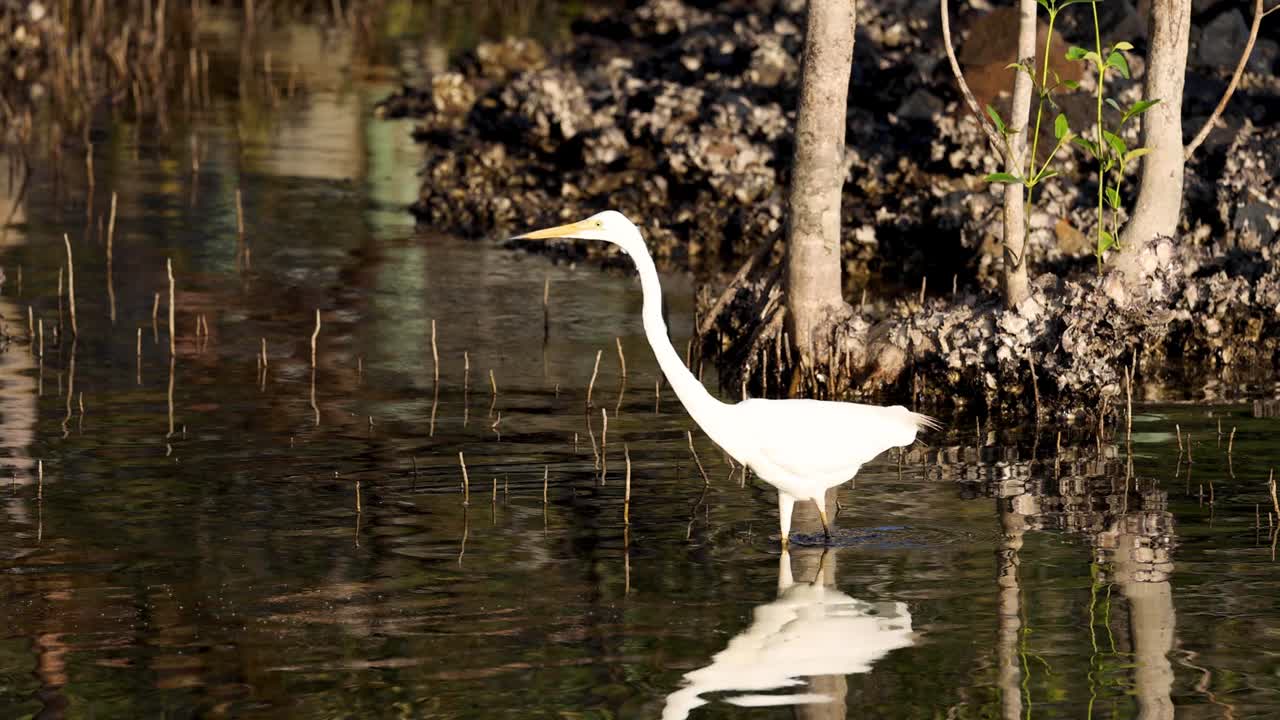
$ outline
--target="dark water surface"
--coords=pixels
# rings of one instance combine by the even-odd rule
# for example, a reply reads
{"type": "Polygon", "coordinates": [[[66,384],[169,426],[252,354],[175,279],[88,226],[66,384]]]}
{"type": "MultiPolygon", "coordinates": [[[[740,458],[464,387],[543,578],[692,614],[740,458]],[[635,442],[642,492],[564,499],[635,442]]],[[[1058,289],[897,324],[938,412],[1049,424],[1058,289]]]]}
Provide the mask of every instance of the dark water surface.
{"type": "MultiPolygon", "coordinates": [[[[405,125],[372,119],[371,105],[389,89],[375,84],[317,81],[309,96],[259,116],[225,102],[195,124],[200,170],[192,174],[191,145],[114,124],[96,150],[96,193],[88,207],[83,169],[68,161],[61,181],[42,166],[22,199],[6,184],[0,214],[15,218],[0,244],[0,314],[13,341],[0,353],[0,717],[718,717],[891,718],[1272,717],[1280,710],[1280,585],[1265,477],[1280,460],[1275,419],[1255,418],[1251,407],[1140,406],[1129,447],[1122,427],[1100,445],[1090,427],[974,428],[973,418],[953,420],[903,457],[883,457],[843,490],[837,549],[798,545],[780,558],[774,491],[736,472],[696,429],[693,438],[711,483],[705,488],[684,434],[694,427],[666,388],[655,406],[656,366],[641,333],[635,280],[417,230],[403,207],[416,196],[418,157],[405,125]],[[73,248],[78,340],[56,294],[66,232],[73,248]],[[176,359],[169,369],[166,258],[176,276],[176,359]],[[119,193],[109,292],[104,233],[111,191],[119,193]],[[27,310],[44,323],[44,359],[28,343],[27,310]],[[623,526],[625,446],[631,457],[631,527],[623,526]],[[243,189],[248,263],[237,235],[235,188],[243,189]],[[322,318],[314,377],[309,346],[318,308],[322,318]],[[465,453],[471,501],[464,507],[458,453],[465,453]],[[598,349],[604,352],[588,412],[585,397],[598,349]],[[543,280],[550,282],[550,318],[544,343],[543,280]],[[609,419],[602,470],[593,451],[605,433],[602,409],[609,419]],[[621,382],[614,337],[626,352],[628,378],[621,382]],[[1180,455],[1176,424],[1193,451],[1180,455]],[[435,320],[440,380],[431,350],[435,320]]],[[[682,348],[691,331],[692,281],[664,277],[675,343],[682,348]]]]}

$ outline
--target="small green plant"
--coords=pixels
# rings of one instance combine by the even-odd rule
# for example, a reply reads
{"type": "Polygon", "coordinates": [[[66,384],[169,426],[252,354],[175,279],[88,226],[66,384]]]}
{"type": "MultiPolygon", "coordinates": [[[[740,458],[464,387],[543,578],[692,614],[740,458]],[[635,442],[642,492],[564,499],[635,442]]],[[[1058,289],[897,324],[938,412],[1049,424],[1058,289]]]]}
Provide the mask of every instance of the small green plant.
{"type": "Polygon", "coordinates": [[[1127,80],[1131,76],[1125,54],[1134,47],[1126,41],[1117,42],[1104,54],[1098,26],[1096,4],[1092,2],[1096,49],[1092,51],[1076,46],[1071,47],[1065,56],[1068,60],[1084,62],[1095,70],[1097,77],[1097,135],[1093,140],[1078,136],[1072,139],[1073,144],[1079,146],[1097,160],[1099,169],[1097,209],[1097,226],[1095,252],[1100,274],[1105,252],[1118,244],[1118,218],[1122,203],[1121,188],[1124,177],[1133,161],[1148,153],[1148,148],[1129,149],[1119,134],[1128,121],[1141,115],[1159,102],[1159,100],[1139,100],[1125,110],[1117,101],[1104,95],[1107,73],[1114,70],[1127,80]],[[1120,124],[1109,131],[1103,123],[1103,102],[1121,114],[1120,124]],[[1110,207],[1111,229],[1106,228],[1104,207],[1110,207]]]}
{"type": "MultiPolygon", "coordinates": [[[[1064,86],[1074,89],[1079,83],[1061,80],[1057,72],[1050,69],[1049,65],[1052,49],[1054,24],[1060,12],[1070,5],[1097,0],[1036,0],[1047,12],[1049,20],[1039,79],[1036,78],[1036,69],[1028,62],[1011,63],[1007,68],[1026,73],[1030,77],[1037,94],[1037,106],[1034,130],[1031,135],[1031,150],[1025,171],[1021,177],[1004,171],[986,175],[987,182],[1020,183],[1026,187],[1024,222],[1030,223],[1030,209],[1033,201],[1035,189],[1039,184],[1057,175],[1058,171],[1049,169],[1050,163],[1064,145],[1073,139],[1067,117],[1061,112],[1057,112],[1054,121],[1055,146],[1038,167],[1040,131],[1047,107],[1058,109],[1051,93],[1064,86]],[[1053,83],[1048,81],[1052,71],[1053,83]]],[[[1001,136],[1006,139],[1017,129],[1010,129],[1003,120],[994,106],[988,104],[986,109],[1001,136]]]]}
{"type": "MultiPolygon", "coordinates": [[[[1115,99],[1105,97],[1106,75],[1113,70],[1128,80],[1130,73],[1124,53],[1134,48],[1130,43],[1122,41],[1116,43],[1104,53],[1100,38],[1096,0],[1036,0],[1048,15],[1048,28],[1039,76],[1029,62],[1011,63],[1008,67],[1018,72],[1024,72],[1032,79],[1038,98],[1036,117],[1026,169],[1021,176],[1007,172],[990,173],[985,178],[988,182],[1022,183],[1026,188],[1024,219],[1029,224],[1035,187],[1059,173],[1049,167],[1063,145],[1070,143],[1082,148],[1097,161],[1099,170],[1095,253],[1100,273],[1106,251],[1118,244],[1118,220],[1123,198],[1121,192],[1124,177],[1134,161],[1150,151],[1146,148],[1128,148],[1119,134],[1126,122],[1142,115],[1160,100],[1140,100],[1125,110],[1115,99]],[[1096,49],[1091,51],[1073,45],[1066,54],[1067,60],[1084,62],[1097,72],[1097,135],[1092,139],[1071,133],[1067,116],[1058,110],[1054,120],[1055,146],[1037,167],[1040,131],[1047,108],[1059,110],[1051,95],[1062,86],[1070,90],[1078,90],[1079,82],[1063,79],[1049,67],[1056,19],[1064,8],[1079,3],[1088,3],[1092,9],[1096,49]],[[1120,124],[1113,130],[1107,129],[1103,122],[1103,103],[1112,107],[1121,114],[1120,124]],[[1105,208],[1110,208],[1110,231],[1105,224],[1105,208]]],[[[1008,127],[994,106],[988,105],[986,109],[998,131],[1006,139],[1017,130],[1008,127]]]]}

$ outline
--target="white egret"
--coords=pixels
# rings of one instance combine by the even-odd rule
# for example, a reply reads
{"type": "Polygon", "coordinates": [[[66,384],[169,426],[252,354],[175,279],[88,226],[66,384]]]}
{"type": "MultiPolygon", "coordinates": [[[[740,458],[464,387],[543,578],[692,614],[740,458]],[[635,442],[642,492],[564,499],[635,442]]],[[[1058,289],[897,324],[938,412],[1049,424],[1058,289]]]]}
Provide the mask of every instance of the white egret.
{"type": "Polygon", "coordinates": [[[810,500],[815,503],[827,537],[831,535],[824,501],[826,490],[852,478],[864,464],[890,448],[912,444],[919,429],[938,427],[934,420],[900,406],[886,407],[844,402],[803,399],[750,399],[734,404],[724,403],[712,396],[685,365],[670,341],[661,311],[662,295],[656,268],[637,227],[618,211],[604,211],[582,221],[527,233],[512,239],[531,240],[563,238],[604,241],[617,246],[633,259],[640,277],[643,296],[642,318],[644,330],[660,367],[677,396],[697,424],[721,448],[777,489],[782,544],[787,545],[794,502],[810,500]]]}

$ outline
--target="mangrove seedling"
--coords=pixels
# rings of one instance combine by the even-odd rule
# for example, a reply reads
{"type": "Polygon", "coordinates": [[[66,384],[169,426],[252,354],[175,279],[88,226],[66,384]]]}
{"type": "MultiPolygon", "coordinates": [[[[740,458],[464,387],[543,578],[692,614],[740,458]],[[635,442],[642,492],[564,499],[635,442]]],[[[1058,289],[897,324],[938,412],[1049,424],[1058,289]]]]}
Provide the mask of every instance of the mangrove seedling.
{"type": "Polygon", "coordinates": [[[1142,147],[1129,149],[1119,134],[1128,121],[1141,115],[1160,102],[1158,99],[1140,99],[1128,108],[1122,108],[1117,101],[1104,95],[1106,76],[1112,69],[1126,79],[1131,78],[1125,54],[1134,47],[1126,41],[1119,41],[1104,53],[1100,40],[1095,3],[1093,10],[1096,50],[1089,51],[1077,46],[1071,47],[1066,55],[1067,60],[1081,61],[1092,67],[1097,74],[1097,134],[1093,140],[1080,136],[1072,138],[1072,143],[1082,148],[1098,161],[1098,186],[1095,254],[1100,274],[1106,251],[1117,245],[1119,212],[1122,205],[1121,187],[1126,173],[1133,161],[1148,153],[1150,149],[1142,147]],[[1103,123],[1103,106],[1104,102],[1121,114],[1120,124],[1109,131],[1103,123]],[[1111,230],[1106,229],[1105,208],[1111,208],[1111,230]]]}

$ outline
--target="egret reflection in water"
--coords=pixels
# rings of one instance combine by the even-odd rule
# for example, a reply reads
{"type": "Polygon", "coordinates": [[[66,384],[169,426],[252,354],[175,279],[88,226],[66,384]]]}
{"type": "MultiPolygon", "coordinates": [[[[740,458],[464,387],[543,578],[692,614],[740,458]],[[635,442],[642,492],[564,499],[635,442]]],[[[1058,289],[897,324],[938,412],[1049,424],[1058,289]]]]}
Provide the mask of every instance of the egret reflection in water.
{"type": "Polygon", "coordinates": [[[691,711],[710,702],[703,697],[712,693],[726,693],[725,702],[742,707],[844,703],[844,675],[869,672],[874,663],[893,650],[913,645],[911,614],[904,602],[868,602],[852,598],[834,587],[834,552],[815,549],[798,550],[795,554],[803,573],[812,566],[813,580],[794,581],[790,553],[784,549],[779,559],[778,599],[754,608],[752,625],[731,640],[726,648],[714,656],[711,664],[684,675],[685,686],[667,697],[662,720],[680,720],[689,716],[691,711]],[[827,681],[828,676],[839,678],[836,682],[827,681]]]}

